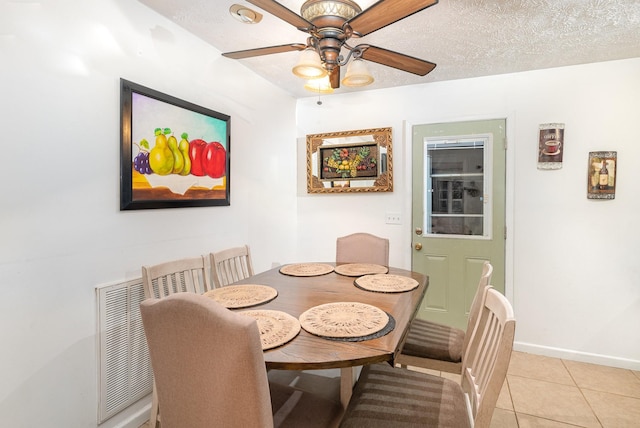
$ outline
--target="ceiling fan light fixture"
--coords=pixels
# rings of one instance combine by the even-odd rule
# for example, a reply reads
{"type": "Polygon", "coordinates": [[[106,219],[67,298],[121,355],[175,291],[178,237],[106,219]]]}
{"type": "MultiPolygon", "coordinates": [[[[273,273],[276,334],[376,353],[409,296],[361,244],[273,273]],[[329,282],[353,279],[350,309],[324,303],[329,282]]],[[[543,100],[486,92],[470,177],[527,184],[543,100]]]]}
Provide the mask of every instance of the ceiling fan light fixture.
{"type": "Polygon", "coordinates": [[[349,63],[347,67],[347,71],[341,83],[346,86],[356,87],[369,85],[374,82],[374,78],[370,73],[366,64],[365,61],[359,58],[355,58],[349,63]]]}
{"type": "MultiPolygon", "coordinates": [[[[362,57],[378,64],[421,76],[425,75],[433,70],[437,65],[428,61],[383,48],[363,43],[353,46],[349,42],[351,38],[359,39],[438,3],[438,0],[370,0],[372,4],[363,11],[356,2],[361,0],[304,0],[299,15],[275,0],[247,0],[273,16],[282,20],[308,35],[306,44],[292,43],[222,53],[224,57],[241,60],[247,58],[296,51],[300,51],[297,62],[292,68],[293,74],[306,80],[329,76],[332,89],[338,89],[342,84],[347,87],[362,87],[374,83],[374,79],[362,57]],[[348,53],[345,57],[341,54],[345,48],[348,53]],[[346,67],[346,73],[340,70],[346,67]]],[[[253,16],[248,12],[248,8],[238,9],[231,8],[232,15],[244,21],[253,22],[253,16]]],[[[235,4],[234,8],[243,8],[235,4]]]]}
{"type": "Polygon", "coordinates": [[[263,15],[253,10],[241,5],[237,4],[233,4],[229,9],[231,16],[235,19],[243,23],[248,24],[256,24],[262,20],[263,15]]]}
{"type": "Polygon", "coordinates": [[[319,55],[315,49],[310,47],[303,50],[296,65],[293,67],[292,71],[296,76],[307,79],[314,79],[323,77],[327,75],[327,70],[324,68],[319,55]]]}
{"type": "Polygon", "coordinates": [[[334,90],[331,85],[328,74],[323,77],[315,79],[310,79],[304,86],[305,89],[315,93],[322,94],[330,94],[334,92],[334,90]]]}

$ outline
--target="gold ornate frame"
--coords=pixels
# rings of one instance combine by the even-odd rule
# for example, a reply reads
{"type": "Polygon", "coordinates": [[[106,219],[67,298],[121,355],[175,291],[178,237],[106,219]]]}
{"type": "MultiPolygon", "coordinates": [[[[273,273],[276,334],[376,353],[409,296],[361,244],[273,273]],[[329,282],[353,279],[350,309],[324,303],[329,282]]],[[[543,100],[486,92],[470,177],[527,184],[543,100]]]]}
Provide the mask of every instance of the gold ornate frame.
{"type": "Polygon", "coordinates": [[[393,192],[392,143],[392,127],[375,129],[344,131],[329,133],[307,135],[307,193],[343,193],[376,192],[393,192]],[[327,164],[328,156],[323,157],[327,152],[336,150],[345,152],[345,159],[349,161],[349,170],[344,169],[344,177],[334,177],[328,170],[332,168],[327,164]],[[369,155],[370,168],[362,177],[352,164],[360,163],[365,153],[369,155]],[[354,162],[353,156],[359,156],[354,162]],[[372,174],[371,168],[375,170],[372,174]]]}

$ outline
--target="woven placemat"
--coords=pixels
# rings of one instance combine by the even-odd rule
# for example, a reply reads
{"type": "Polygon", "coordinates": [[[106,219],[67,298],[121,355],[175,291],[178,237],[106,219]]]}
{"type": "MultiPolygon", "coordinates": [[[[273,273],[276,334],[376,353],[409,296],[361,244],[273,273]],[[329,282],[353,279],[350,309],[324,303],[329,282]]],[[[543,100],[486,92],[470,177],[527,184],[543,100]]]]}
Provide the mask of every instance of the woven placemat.
{"type": "Polygon", "coordinates": [[[301,326],[308,332],[315,335],[330,338],[353,338],[371,335],[380,331],[385,328],[389,321],[389,314],[374,306],[357,302],[334,302],[312,307],[299,316],[301,326]]]}
{"type": "Polygon", "coordinates": [[[354,284],[358,287],[365,290],[370,291],[386,293],[394,293],[410,291],[418,287],[419,285],[418,281],[410,277],[396,275],[382,274],[377,274],[373,275],[366,275],[355,279],[354,284]]]}
{"type": "Polygon", "coordinates": [[[299,321],[294,317],[282,311],[268,310],[247,310],[238,312],[238,313],[249,316],[255,319],[259,328],[263,351],[283,345],[297,336],[300,331],[301,326],[299,321]]]}
{"type": "Polygon", "coordinates": [[[244,284],[240,285],[230,285],[208,291],[203,294],[230,309],[243,308],[254,306],[268,302],[276,298],[278,294],[277,290],[269,286],[252,284],[244,284]]]}
{"type": "Polygon", "coordinates": [[[335,267],[335,272],[341,275],[354,277],[366,275],[371,274],[385,274],[389,271],[388,267],[382,265],[365,263],[353,263],[349,264],[345,264],[339,265],[335,267]]]}
{"type": "Polygon", "coordinates": [[[316,263],[302,263],[298,264],[294,264],[286,265],[280,268],[280,273],[287,275],[304,277],[311,276],[317,276],[327,274],[333,272],[334,267],[328,264],[316,263]]]}

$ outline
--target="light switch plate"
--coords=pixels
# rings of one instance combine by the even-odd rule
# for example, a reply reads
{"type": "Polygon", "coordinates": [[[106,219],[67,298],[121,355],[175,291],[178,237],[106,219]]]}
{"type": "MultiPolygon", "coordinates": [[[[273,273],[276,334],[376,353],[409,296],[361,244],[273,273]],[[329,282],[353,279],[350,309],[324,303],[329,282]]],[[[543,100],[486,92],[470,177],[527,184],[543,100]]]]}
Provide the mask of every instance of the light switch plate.
{"type": "Polygon", "coordinates": [[[402,223],[401,218],[401,214],[396,212],[392,213],[393,212],[388,212],[386,213],[385,222],[387,224],[400,224],[402,223]]]}

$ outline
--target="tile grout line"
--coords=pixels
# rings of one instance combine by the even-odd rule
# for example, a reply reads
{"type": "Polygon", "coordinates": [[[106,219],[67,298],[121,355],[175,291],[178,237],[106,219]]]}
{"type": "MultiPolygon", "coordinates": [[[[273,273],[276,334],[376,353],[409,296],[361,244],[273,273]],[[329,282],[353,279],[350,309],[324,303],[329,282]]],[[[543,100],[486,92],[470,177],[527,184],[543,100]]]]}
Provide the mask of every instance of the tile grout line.
{"type": "Polygon", "coordinates": [[[590,401],[589,401],[584,393],[583,389],[578,383],[571,371],[567,365],[564,359],[560,359],[560,361],[567,371],[572,380],[575,384],[578,390],[585,401],[589,407],[593,415],[602,428],[605,426],[595,411],[590,401]]]}
{"type": "MultiPolygon", "coordinates": [[[[516,420],[519,414],[520,415],[526,415],[536,419],[540,419],[546,421],[548,421],[561,424],[578,428],[587,428],[583,425],[577,425],[571,422],[561,421],[554,419],[546,417],[528,413],[523,412],[517,413],[516,411],[516,420]]],[[[517,421],[519,425],[519,421],[517,420],[517,421]]]]}
{"type": "MultiPolygon", "coordinates": [[[[510,400],[516,422],[516,428],[520,428],[520,423],[513,398],[511,391],[511,388],[509,382],[508,376],[506,374],[505,377],[505,381],[507,388],[507,389],[509,396],[509,400],[510,400]]],[[[508,368],[507,370],[507,374],[508,374],[508,368]]]]}

